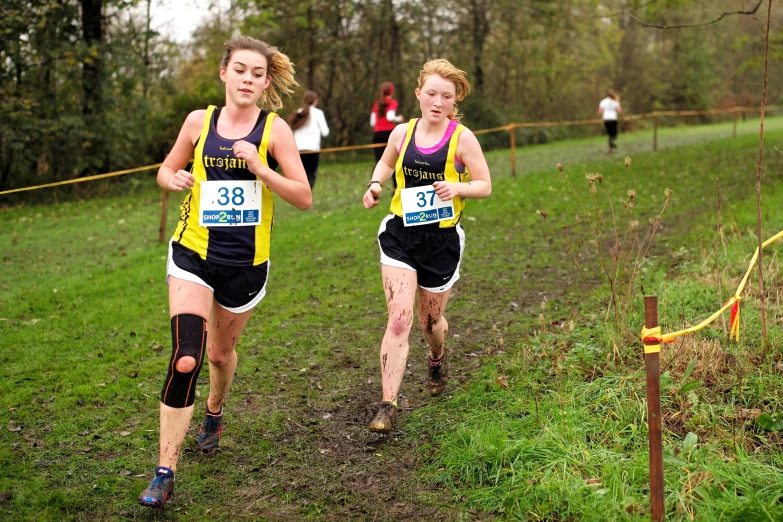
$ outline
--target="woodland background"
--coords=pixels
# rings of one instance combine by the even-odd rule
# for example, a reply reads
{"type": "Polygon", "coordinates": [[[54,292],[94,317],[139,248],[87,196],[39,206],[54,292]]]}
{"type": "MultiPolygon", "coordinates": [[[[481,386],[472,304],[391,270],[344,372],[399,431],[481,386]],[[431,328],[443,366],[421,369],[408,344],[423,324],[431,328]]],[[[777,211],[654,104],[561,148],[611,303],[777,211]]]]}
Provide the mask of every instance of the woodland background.
{"type": "MultiPolygon", "coordinates": [[[[300,88],[280,112],[285,117],[298,106],[304,87],[316,90],[332,130],[326,147],[370,142],[369,110],[381,81],[393,80],[403,116],[416,116],[415,83],[422,62],[443,56],[468,72],[474,91],[461,105],[465,124],[476,130],[512,122],[595,118],[597,104],[610,86],[619,91],[626,114],[662,109],[700,109],[759,104],[762,90],[765,8],[752,15],[730,15],[715,23],[678,30],[644,27],[643,22],[660,25],[690,24],[717,19],[721,12],[754,9],[757,0],[531,0],[232,0],[231,9],[210,15],[185,46],[168,40],[150,28],[150,0],[4,0],[0,11],[0,191],[159,162],[166,156],[188,111],[223,102],[224,92],[217,73],[224,40],[238,33],[253,35],[279,47],[295,61],[300,88]]],[[[783,51],[782,14],[773,12],[768,103],[783,102],[779,89],[783,73],[778,63],[783,51]]],[[[599,130],[593,127],[555,127],[525,133],[521,143],[543,142],[599,130]]],[[[505,137],[482,137],[487,148],[507,143],[505,137]]]]}

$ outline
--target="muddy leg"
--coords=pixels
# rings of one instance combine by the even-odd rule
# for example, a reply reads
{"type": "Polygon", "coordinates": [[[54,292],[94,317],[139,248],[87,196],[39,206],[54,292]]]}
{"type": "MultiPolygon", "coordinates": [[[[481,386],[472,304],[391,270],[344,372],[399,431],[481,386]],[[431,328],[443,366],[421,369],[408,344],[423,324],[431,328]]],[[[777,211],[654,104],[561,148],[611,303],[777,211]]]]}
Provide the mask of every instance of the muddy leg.
{"type": "Polygon", "coordinates": [[[195,406],[190,406],[186,408],[173,408],[160,403],[160,452],[159,465],[169,468],[173,471],[176,471],[177,463],[181,453],[182,445],[186,436],[195,406]]]}
{"type": "Polygon", "coordinates": [[[215,303],[213,307],[208,329],[207,346],[209,360],[210,390],[206,405],[211,412],[218,413],[223,404],[234,375],[237,365],[237,356],[235,347],[247,321],[252,313],[252,309],[239,315],[229,311],[215,303]]]}
{"type": "MultiPolygon", "coordinates": [[[[160,408],[160,447],[159,464],[172,470],[176,470],[178,460],[181,454],[181,449],[193,414],[194,406],[182,408],[174,408],[161,403],[160,408]]],[[[213,296],[211,290],[204,286],[169,276],[169,300],[171,317],[181,314],[193,314],[205,318],[209,316],[213,296]]],[[[191,357],[184,357],[179,360],[177,367],[181,371],[190,371],[197,362],[191,357]]]]}
{"type": "Polygon", "coordinates": [[[382,265],[382,277],[388,312],[388,319],[386,331],[381,346],[380,356],[382,379],[383,401],[396,402],[406,366],[409,349],[408,337],[413,323],[413,312],[417,275],[415,271],[407,269],[382,265]]]}
{"type": "Polygon", "coordinates": [[[446,319],[443,315],[450,293],[450,289],[441,293],[433,293],[420,288],[417,306],[417,312],[419,323],[428,342],[430,350],[430,358],[437,361],[442,357],[444,352],[446,335],[448,331],[448,323],[446,319]]]}

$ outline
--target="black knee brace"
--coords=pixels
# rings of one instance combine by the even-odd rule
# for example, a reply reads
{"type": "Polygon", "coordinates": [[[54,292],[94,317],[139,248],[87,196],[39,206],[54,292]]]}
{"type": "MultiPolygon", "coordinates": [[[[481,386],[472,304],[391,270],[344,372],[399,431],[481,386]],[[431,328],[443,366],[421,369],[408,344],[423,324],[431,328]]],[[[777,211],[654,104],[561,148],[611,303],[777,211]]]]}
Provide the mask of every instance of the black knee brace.
{"type": "Polygon", "coordinates": [[[161,394],[161,403],[174,408],[185,408],[194,404],[197,379],[202,366],[207,336],[207,321],[202,317],[191,314],[180,314],[171,318],[172,343],[173,348],[167,375],[161,394]],[[184,357],[193,357],[197,363],[191,372],[180,372],[177,368],[177,363],[184,357]]]}

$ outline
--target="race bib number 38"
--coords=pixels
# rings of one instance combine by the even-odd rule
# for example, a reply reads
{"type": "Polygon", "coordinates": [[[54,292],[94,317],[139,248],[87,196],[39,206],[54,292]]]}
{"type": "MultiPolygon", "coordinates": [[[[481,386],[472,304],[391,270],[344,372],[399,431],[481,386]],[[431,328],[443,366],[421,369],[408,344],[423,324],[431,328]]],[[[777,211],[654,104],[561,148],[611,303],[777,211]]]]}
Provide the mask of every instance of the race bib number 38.
{"type": "Polygon", "coordinates": [[[406,188],[401,191],[401,200],[403,212],[403,218],[404,226],[413,226],[437,222],[454,218],[453,200],[445,201],[440,200],[432,186],[406,188]]]}
{"type": "Polygon", "coordinates": [[[262,185],[261,181],[244,180],[240,181],[205,181],[201,182],[199,225],[208,227],[223,226],[258,226],[261,222],[262,185]]]}

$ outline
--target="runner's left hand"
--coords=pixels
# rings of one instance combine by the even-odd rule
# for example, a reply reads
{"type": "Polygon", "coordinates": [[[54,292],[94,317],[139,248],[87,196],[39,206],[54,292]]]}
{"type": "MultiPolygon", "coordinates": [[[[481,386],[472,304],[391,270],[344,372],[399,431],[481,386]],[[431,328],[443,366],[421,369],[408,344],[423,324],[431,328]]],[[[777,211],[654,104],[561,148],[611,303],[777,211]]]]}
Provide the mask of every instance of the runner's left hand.
{"type": "Polygon", "coordinates": [[[249,170],[259,177],[263,167],[263,165],[260,159],[257,147],[246,141],[241,140],[234,143],[233,148],[234,154],[237,159],[246,160],[249,170]]]}
{"type": "Polygon", "coordinates": [[[457,184],[449,182],[441,181],[436,181],[432,185],[438,197],[443,201],[448,201],[460,195],[457,188],[457,184]]]}

